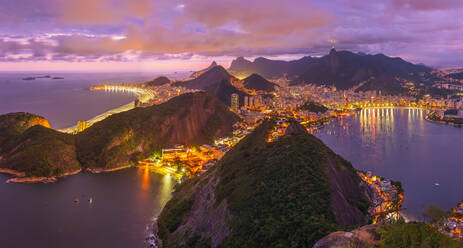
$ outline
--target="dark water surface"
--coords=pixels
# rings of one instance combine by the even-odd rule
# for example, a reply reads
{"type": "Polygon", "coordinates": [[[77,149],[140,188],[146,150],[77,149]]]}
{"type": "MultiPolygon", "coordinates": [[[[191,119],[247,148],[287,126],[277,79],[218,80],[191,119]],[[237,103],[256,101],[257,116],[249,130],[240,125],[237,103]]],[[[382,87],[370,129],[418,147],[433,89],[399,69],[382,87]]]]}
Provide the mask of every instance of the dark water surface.
{"type": "MultiPolygon", "coordinates": [[[[61,179],[57,183],[45,184],[6,184],[7,176],[0,174],[0,247],[143,247],[146,228],[151,222],[152,216],[157,216],[169,198],[175,181],[168,176],[163,176],[140,169],[134,168],[111,173],[93,174],[83,173],[61,179]],[[93,199],[93,203],[88,202],[89,196],[93,199]],[[79,203],[73,201],[77,196],[79,203]]],[[[463,199],[463,129],[426,122],[424,118],[425,111],[414,109],[370,109],[332,123],[315,133],[332,149],[353,163],[357,169],[370,170],[377,175],[401,181],[405,190],[406,215],[418,216],[423,206],[431,203],[446,208],[454,207],[457,202],[463,199]]],[[[64,76],[67,80],[38,79],[34,81],[22,81],[21,77],[34,76],[29,74],[19,75],[1,73],[0,78],[0,114],[17,111],[26,111],[39,114],[49,119],[53,127],[60,128],[75,125],[76,120],[87,119],[131,101],[134,95],[87,91],[89,86],[109,81],[114,83],[148,79],[155,76],[134,74],[125,75],[101,74],[60,74],[51,76],[64,76]]]]}
{"type": "Polygon", "coordinates": [[[164,176],[137,168],[132,168],[117,172],[98,174],[91,174],[83,173],[61,179],[54,183],[23,184],[5,183],[7,176],[0,174],[0,247],[16,248],[31,247],[71,248],[102,247],[143,247],[146,234],[146,227],[150,225],[153,216],[157,216],[169,198],[175,182],[170,176],[164,176]],[[92,203],[88,202],[89,196],[93,199],[92,203]],[[77,196],[79,203],[73,201],[77,196]]]}
{"type": "Polygon", "coordinates": [[[361,170],[370,171],[377,175],[396,180],[401,182],[405,191],[405,198],[404,205],[407,209],[404,214],[413,217],[420,217],[423,207],[432,204],[448,209],[455,207],[457,203],[463,199],[463,129],[454,127],[427,122],[424,118],[426,111],[418,109],[407,109],[403,108],[389,109],[375,109],[363,110],[355,115],[332,123],[328,126],[317,131],[315,135],[336,152],[352,163],[354,167],[361,170]]]}
{"type": "MultiPolygon", "coordinates": [[[[15,112],[28,112],[40,115],[48,119],[52,127],[60,129],[76,125],[77,121],[90,119],[107,111],[126,104],[134,100],[135,96],[131,93],[96,91],[89,91],[89,88],[96,85],[106,83],[111,83],[115,84],[119,83],[142,82],[152,79],[162,74],[148,73],[63,73],[38,74],[33,72],[26,72],[20,73],[14,72],[2,72],[0,75],[0,114],[15,112]],[[33,80],[21,80],[26,77],[37,76],[42,76],[44,75],[64,77],[64,79],[56,79],[44,78],[33,80]]],[[[165,74],[172,79],[176,79],[184,77],[187,74],[181,73],[176,74],[165,74]]]]}

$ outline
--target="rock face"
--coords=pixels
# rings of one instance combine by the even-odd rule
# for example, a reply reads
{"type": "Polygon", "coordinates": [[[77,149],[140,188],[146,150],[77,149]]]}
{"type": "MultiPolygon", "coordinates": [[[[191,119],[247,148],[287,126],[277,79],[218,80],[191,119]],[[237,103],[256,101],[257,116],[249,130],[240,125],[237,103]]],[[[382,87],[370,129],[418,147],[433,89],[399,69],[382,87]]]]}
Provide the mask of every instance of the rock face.
{"type": "Polygon", "coordinates": [[[259,75],[254,73],[248,77],[243,80],[243,85],[245,88],[259,91],[272,92],[274,91],[277,86],[276,84],[270,82],[264,78],[259,75]]]}
{"type": "Polygon", "coordinates": [[[2,151],[2,146],[9,140],[11,141],[12,137],[20,135],[25,131],[31,127],[37,125],[41,125],[45,127],[50,128],[49,122],[43,117],[36,115],[28,113],[19,112],[17,113],[11,113],[3,115],[0,115],[0,154],[5,151],[2,151]]]}
{"type": "Polygon", "coordinates": [[[362,184],[351,164],[335,154],[319,140],[306,132],[305,128],[295,123],[289,126],[285,135],[272,142],[267,142],[268,136],[276,123],[269,120],[259,126],[256,130],[241,141],[204,175],[188,181],[177,188],[158,219],[159,235],[167,247],[312,247],[319,239],[332,232],[349,225],[362,225],[368,223],[365,201],[362,184]],[[340,187],[350,187],[341,190],[340,187]]]}
{"type": "Polygon", "coordinates": [[[380,235],[376,231],[381,225],[367,225],[349,232],[338,231],[330,234],[319,241],[312,248],[334,248],[357,247],[377,247],[378,243],[380,239],[380,235]]]}
{"type": "Polygon", "coordinates": [[[192,78],[196,78],[198,77],[204,73],[217,66],[217,64],[214,60],[208,67],[199,71],[192,73],[191,76],[192,78]]]}
{"type": "Polygon", "coordinates": [[[9,169],[25,173],[26,176],[33,177],[47,177],[58,176],[75,171],[80,169],[80,165],[77,160],[74,138],[72,135],[60,133],[50,128],[48,121],[42,117],[27,113],[12,113],[0,116],[0,168],[9,169]]]}
{"type": "Polygon", "coordinates": [[[227,107],[210,94],[203,92],[185,94],[174,98],[167,102],[160,105],[144,108],[139,108],[113,115],[102,121],[95,124],[77,136],[78,157],[84,167],[108,169],[131,165],[139,158],[145,157],[175,144],[194,145],[210,143],[217,137],[225,136],[232,131],[232,125],[239,120],[238,116],[229,111],[227,107]]]}
{"type": "Polygon", "coordinates": [[[234,92],[239,95],[241,105],[244,101],[244,96],[248,95],[234,87],[231,82],[238,79],[229,74],[222,66],[215,66],[194,79],[182,82],[175,83],[175,85],[184,87],[192,89],[197,89],[205,91],[210,93],[216,97],[226,105],[230,106],[231,100],[231,96],[234,92]]]}
{"type": "Polygon", "coordinates": [[[13,170],[24,173],[30,177],[54,177],[74,172],[82,168],[96,168],[111,169],[134,165],[137,161],[174,144],[194,145],[210,143],[217,137],[225,136],[232,132],[232,125],[239,120],[238,116],[228,110],[226,106],[210,94],[203,92],[187,94],[174,98],[163,104],[146,108],[139,108],[113,115],[102,121],[95,124],[76,136],[59,132],[44,126],[49,126],[47,121],[43,118],[29,114],[17,113],[0,116],[0,168],[13,170]]]}

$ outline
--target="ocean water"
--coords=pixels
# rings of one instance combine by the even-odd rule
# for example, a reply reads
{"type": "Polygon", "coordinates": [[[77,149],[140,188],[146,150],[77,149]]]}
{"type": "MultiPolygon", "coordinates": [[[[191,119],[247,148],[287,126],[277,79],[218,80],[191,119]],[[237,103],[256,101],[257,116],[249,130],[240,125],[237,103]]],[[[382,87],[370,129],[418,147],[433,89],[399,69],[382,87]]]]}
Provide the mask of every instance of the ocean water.
{"type": "Polygon", "coordinates": [[[365,171],[372,171],[373,174],[401,182],[405,192],[404,199],[405,215],[417,219],[421,218],[422,211],[431,204],[447,209],[455,207],[457,203],[463,199],[463,128],[432,123],[425,120],[426,110],[401,108],[389,109],[382,108],[363,110],[353,116],[335,121],[315,133],[323,142],[336,152],[352,163],[355,168],[365,171]]]}
{"type": "MultiPolygon", "coordinates": [[[[43,184],[10,184],[4,183],[10,176],[0,174],[0,247],[71,247],[143,247],[147,228],[165,205],[176,182],[168,176],[163,176],[138,168],[132,168],[112,173],[92,174],[84,173],[60,179],[57,183],[43,184]],[[80,203],[73,202],[76,197],[80,203]],[[92,202],[87,201],[91,196],[92,202]]],[[[371,170],[374,174],[402,182],[405,192],[405,214],[419,218],[420,212],[427,205],[434,204],[447,209],[452,207],[463,198],[462,178],[463,174],[463,147],[461,143],[463,136],[463,129],[424,121],[425,110],[397,108],[364,110],[353,116],[336,121],[317,131],[315,135],[336,152],[351,162],[356,169],[371,170]]],[[[40,79],[25,82],[22,78],[35,75],[31,73],[0,73],[0,114],[21,111],[36,113],[46,117],[54,128],[63,128],[74,125],[78,120],[89,119],[110,109],[126,104],[134,99],[134,95],[121,93],[89,92],[88,87],[106,82],[117,83],[149,80],[159,75],[153,74],[123,73],[117,74],[72,74],[49,74],[53,76],[63,76],[65,80],[40,79]]]]}
{"type": "MultiPolygon", "coordinates": [[[[2,72],[0,75],[0,114],[15,112],[28,112],[40,115],[48,119],[53,128],[61,129],[76,125],[77,121],[82,120],[87,120],[97,115],[130,102],[137,98],[131,93],[119,93],[99,91],[89,91],[89,88],[96,85],[106,83],[119,83],[142,82],[153,79],[158,76],[163,75],[159,73],[53,73],[48,74],[32,72],[2,72]],[[58,79],[42,78],[34,80],[22,80],[26,77],[44,76],[49,75],[53,77],[64,77],[64,79],[58,79]]],[[[180,79],[186,76],[186,73],[166,73],[165,75],[172,79],[180,79]]]]}

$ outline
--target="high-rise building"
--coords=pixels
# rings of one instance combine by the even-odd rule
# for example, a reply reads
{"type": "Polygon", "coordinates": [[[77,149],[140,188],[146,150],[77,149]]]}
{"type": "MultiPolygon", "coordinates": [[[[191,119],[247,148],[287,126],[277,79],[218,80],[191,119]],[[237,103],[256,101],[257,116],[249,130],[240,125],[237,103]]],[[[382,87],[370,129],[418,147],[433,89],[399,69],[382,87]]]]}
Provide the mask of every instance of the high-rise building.
{"type": "Polygon", "coordinates": [[[239,109],[239,95],[235,93],[234,92],[231,96],[231,108],[233,112],[238,113],[239,109]]]}
{"type": "Polygon", "coordinates": [[[88,122],[84,120],[82,121],[78,121],[77,130],[77,132],[81,132],[85,130],[88,127],[87,123],[88,122]]]}

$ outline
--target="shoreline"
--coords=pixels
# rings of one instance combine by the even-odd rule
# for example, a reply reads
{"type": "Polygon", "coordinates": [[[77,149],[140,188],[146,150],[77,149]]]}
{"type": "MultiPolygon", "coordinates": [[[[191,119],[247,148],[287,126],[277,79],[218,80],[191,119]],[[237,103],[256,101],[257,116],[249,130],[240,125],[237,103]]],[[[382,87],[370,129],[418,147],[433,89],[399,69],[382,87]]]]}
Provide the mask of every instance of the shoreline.
{"type": "Polygon", "coordinates": [[[423,118],[427,121],[431,123],[439,124],[444,125],[456,127],[460,128],[463,127],[463,124],[457,124],[453,122],[449,121],[439,120],[441,121],[435,120],[433,120],[429,118],[429,115],[427,115],[423,118]]]}
{"type": "MultiPolygon", "coordinates": [[[[87,120],[88,126],[90,126],[98,122],[103,120],[112,115],[115,114],[123,112],[128,111],[135,108],[135,100],[133,100],[128,103],[111,109],[91,118],[91,119],[87,120]]],[[[65,133],[73,133],[77,130],[77,125],[75,125],[70,127],[59,129],[54,129],[56,130],[65,133]]],[[[132,94],[136,95],[137,99],[141,98],[142,99],[149,99],[151,95],[147,94],[143,94],[143,93],[139,91],[136,91],[132,94]]],[[[107,91],[104,89],[90,89],[90,91],[95,90],[102,90],[107,91]]]]}
{"type": "Polygon", "coordinates": [[[86,168],[85,170],[93,174],[105,173],[117,171],[126,169],[134,167],[137,167],[134,165],[125,165],[127,166],[122,166],[114,168],[109,169],[99,168],[86,168]]]}
{"type": "Polygon", "coordinates": [[[0,168],[0,173],[2,174],[13,175],[17,177],[24,177],[25,175],[25,173],[13,170],[12,169],[0,168]]]}
{"type": "Polygon", "coordinates": [[[123,166],[109,169],[97,168],[92,169],[90,168],[83,169],[81,168],[77,170],[65,173],[57,176],[49,177],[26,177],[24,172],[15,171],[10,169],[0,168],[0,174],[3,174],[15,176],[15,177],[6,180],[6,183],[50,183],[58,181],[58,179],[69,176],[78,174],[85,170],[85,171],[93,174],[106,173],[122,170],[134,167],[137,167],[133,165],[127,165],[123,166]]]}
{"type": "Polygon", "coordinates": [[[6,181],[6,183],[46,183],[55,182],[60,178],[66,177],[67,176],[74,175],[79,173],[83,170],[82,169],[74,170],[76,171],[67,172],[57,176],[51,177],[25,177],[25,173],[7,169],[0,169],[0,173],[8,174],[17,176],[18,177],[11,178],[6,181]]]}

